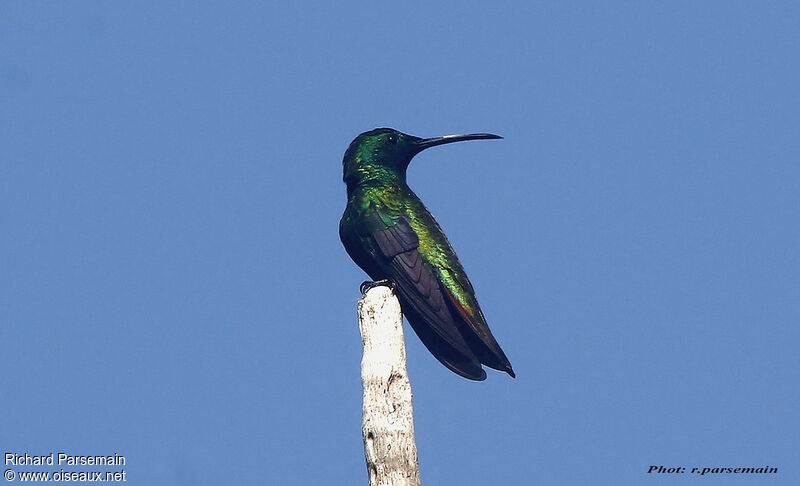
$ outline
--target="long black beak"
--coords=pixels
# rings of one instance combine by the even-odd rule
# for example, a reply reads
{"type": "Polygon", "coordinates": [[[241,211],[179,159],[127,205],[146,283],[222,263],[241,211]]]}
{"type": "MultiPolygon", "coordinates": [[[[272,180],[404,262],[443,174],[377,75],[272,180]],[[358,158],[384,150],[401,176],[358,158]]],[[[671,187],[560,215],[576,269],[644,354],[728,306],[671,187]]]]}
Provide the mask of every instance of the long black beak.
{"type": "Polygon", "coordinates": [[[428,148],[440,145],[451,143],[471,140],[494,139],[502,139],[503,137],[497,135],[485,133],[478,133],[474,134],[450,135],[425,139],[421,139],[417,144],[419,149],[417,153],[428,148]]]}

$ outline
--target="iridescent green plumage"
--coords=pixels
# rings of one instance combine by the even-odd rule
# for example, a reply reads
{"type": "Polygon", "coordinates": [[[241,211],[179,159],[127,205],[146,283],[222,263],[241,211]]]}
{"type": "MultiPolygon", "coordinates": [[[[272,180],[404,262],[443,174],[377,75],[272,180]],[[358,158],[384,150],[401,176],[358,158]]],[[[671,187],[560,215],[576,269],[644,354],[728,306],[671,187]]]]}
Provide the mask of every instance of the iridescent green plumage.
{"type": "Polygon", "coordinates": [[[404,314],[425,345],[442,363],[455,372],[470,379],[483,380],[486,376],[481,364],[515,375],[511,365],[489,329],[475,296],[473,288],[449,241],[427,208],[406,184],[406,170],[413,156],[428,147],[465,140],[502,138],[491,134],[461,135],[423,139],[385,128],[364,132],[353,141],[345,154],[343,162],[344,181],[347,185],[348,202],[340,224],[340,237],[350,257],[374,280],[390,279],[395,285],[404,314]]]}

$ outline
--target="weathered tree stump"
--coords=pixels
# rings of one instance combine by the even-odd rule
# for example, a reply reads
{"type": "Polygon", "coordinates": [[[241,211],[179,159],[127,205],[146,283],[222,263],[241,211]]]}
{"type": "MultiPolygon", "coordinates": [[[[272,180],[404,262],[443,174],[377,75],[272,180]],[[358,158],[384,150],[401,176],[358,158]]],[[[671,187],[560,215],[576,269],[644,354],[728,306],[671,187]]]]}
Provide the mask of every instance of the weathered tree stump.
{"type": "Polygon", "coordinates": [[[367,291],[358,304],[359,327],[364,348],[361,366],[361,373],[363,389],[362,428],[367,469],[369,477],[369,486],[419,486],[419,473],[413,421],[412,392],[406,366],[406,357],[400,304],[389,287],[377,286],[367,291]]]}

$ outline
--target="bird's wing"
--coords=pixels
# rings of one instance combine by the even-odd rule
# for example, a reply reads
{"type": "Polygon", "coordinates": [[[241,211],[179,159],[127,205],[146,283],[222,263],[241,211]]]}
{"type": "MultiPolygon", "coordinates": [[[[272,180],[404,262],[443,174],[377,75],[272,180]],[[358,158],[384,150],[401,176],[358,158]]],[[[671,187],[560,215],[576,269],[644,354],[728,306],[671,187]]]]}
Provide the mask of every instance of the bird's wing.
{"type": "Polygon", "coordinates": [[[395,281],[401,294],[446,342],[466,354],[470,351],[454,323],[435,273],[428,268],[418,250],[419,244],[418,237],[405,218],[400,217],[395,224],[380,231],[375,231],[372,235],[388,266],[391,279],[395,281]]]}
{"type": "Polygon", "coordinates": [[[447,298],[435,271],[431,269],[419,252],[419,238],[405,217],[393,211],[382,212],[374,208],[366,218],[369,236],[373,241],[386,274],[397,284],[397,290],[407,307],[406,316],[425,345],[440,361],[454,371],[466,377],[477,380],[485,379],[485,372],[481,369],[480,362],[459,329],[460,322],[456,322],[447,302],[447,298]]]}
{"type": "Polygon", "coordinates": [[[438,224],[428,211],[417,211],[417,217],[423,219],[426,227],[431,233],[428,239],[436,242],[440,247],[436,253],[446,257],[438,259],[436,264],[432,266],[441,287],[441,292],[444,296],[456,324],[471,350],[481,363],[495,369],[507,372],[513,377],[514,373],[509,361],[490,331],[476,298],[473,288],[451,245],[438,224]]]}

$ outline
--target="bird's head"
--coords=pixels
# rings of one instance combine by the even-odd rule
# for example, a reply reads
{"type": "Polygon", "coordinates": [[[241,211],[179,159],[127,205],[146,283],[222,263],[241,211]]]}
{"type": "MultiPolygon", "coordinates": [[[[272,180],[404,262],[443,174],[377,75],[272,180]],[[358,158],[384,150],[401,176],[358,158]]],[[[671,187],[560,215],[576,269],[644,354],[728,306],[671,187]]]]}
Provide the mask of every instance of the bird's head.
{"type": "Polygon", "coordinates": [[[390,128],[378,128],[360,134],[353,140],[345,153],[343,161],[343,178],[349,189],[365,181],[372,181],[392,183],[405,183],[407,168],[412,158],[421,151],[434,146],[455,142],[480,139],[501,139],[498,135],[483,133],[460,135],[450,135],[425,139],[400,132],[390,128]]]}

